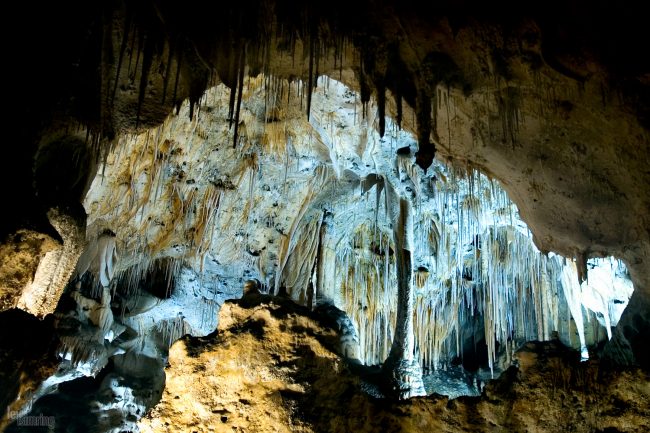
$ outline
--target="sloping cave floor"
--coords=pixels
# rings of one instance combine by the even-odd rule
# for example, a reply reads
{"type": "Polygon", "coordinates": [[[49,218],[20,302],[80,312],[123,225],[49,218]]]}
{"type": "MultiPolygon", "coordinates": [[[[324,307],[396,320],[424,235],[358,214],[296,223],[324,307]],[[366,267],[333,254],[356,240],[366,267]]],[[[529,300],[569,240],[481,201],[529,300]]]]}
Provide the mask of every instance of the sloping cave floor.
{"type": "MultiPolygon", "coordinates": [[[[59,391],[39,399],[33,406],[30,415],[54,420],[53,426],[19,426],[16,421],[5,431],[59,431],[63,432],[126,431],[129,424],[137,431],[136,423],[148,406],[157,405],[138,423],[142,432],[402,432],[429,431],[627,432],[644,432],[650,417],[650,375],[642,370],[609,371],[595,359],[580,363],[580,353],[563,346],[559,341],[526,343],[515,355],[515,364],[499,377],[485,384],[479,397],[464,396],[453,399],[437,394],[400,402],[377,398],[381,385],[377,368],[360,366],[345,360],[338,353],[339,335],[326,318],[284,299],[265,295],[246,295],[242,300],[226,302],[220,310],[218,330],[204,337],[185,336],[170,347],[164,390],[156,390],[153,378],[118,375],[113,360],[95,377],[83,377],[59,385],[59,391]]],[[[163,368],[162,364],[150,367],[152,371],[163,368]]]]}

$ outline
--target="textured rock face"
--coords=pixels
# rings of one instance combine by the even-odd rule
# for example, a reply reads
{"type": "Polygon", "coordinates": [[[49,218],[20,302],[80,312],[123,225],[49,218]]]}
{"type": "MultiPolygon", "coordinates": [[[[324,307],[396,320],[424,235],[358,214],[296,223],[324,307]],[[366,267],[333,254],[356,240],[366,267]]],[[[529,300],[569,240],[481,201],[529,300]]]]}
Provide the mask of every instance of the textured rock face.
{"type": "Polygon", "coordinates": [[[52,209],[48,216],[51,223],[56,229],[63,242],[61,243],[46,234],[25,230],[20,230],[9,238],[0,251],[2,262],[0,289],[3,304],[1,310],[17,307],[40,318],[53,313],[60,297],[73,272],[85,244],[85,229],[78,219],[57,209],[52,209]]]}
{"type": "Polygon", "coordinates": [[[643,432],[650,412],[650,390],[647,373],[635,370],[604,377],[598,377],[598,364],[592,361],[580,364],[576,355],[554,343],[530,343],[517,353],[519,368],[512,368],[499,379],[487,385],[481,397],[465,397],[453,400],[437,396],[417,398],[398,404],[373,399],[362,391],[372,378],[360,379],[343,360],[330,351],[332,332],[304,314],[304,310],[267,300],[240,306],[233,303],[225,304],[220,313],[220,324],[217,333],[201,339],[184,338],[172,347],[167,372],[167,384],[161,403],[139,424],[142,432],[212,431],[301,432],[365,432],[472,431],[585,432],[598,431],[643,432]]]}
{"type": "Polygon", "coordinates": [[[25,288],[18,303],[18,307],[41,318],[48,314],[53,313],[64,289],[72,276],[78,260],[84,248],[86,235],[84,221],[80,221],[78,216],[70,215],[56,207],[48,211],[48,218],[53,227],[57,230],[63,241],[62,247],[52,251],[47,252],[40,262],[31,285],[25,288]]]}
{"type": "Polygon", "coordinates": [[[60,248],[60,244],[49,236],[44,234],[25,230],[20,230],[5,241],[0,248],[0,258],[2,265],[1,274],[3,278],[0,284],[1,288],[2,304],[0,308],[3,311],[15,307],[23,292],[32,282],[40,262],[47,252],[60,248]]]}
{"type": "Polygon", "coordinates": [[[280,431],[310,431],[293,412],[301,409],[295,401],[315,389],[324,388],[335,390],[338,385],[328,385],[328,374],[320,377],[319,371],[333,374],[346,369],[344,361],[320,342],[332,344],[336,339],[335,331],[321,328],[317,322],[304,315],[305,311],[285,301],[270,306],[254,302],[244,309],[233,303],[226,303],[222,309],[218,331],[199,342],[186,340],[172,346],[169,363],[180,365],[183,371],[176,375],[168,375],[164,401],[156,410],[159,415],[147,420],[140,431],[178,431],[193,425],[200,429],[214,428],[232,431],[266,431],[271,428],[280,431]],[[193,386],[194,380],[186,374],[199,368],[204,382],[211,384],[208,392],[193,386]],[[230,347],[236,352],[218,355],[204,348],[203,343],[213,348],[230,347]],[[182,361],[190,352],[195,361],[191,362],[182,361]],[[265,344],[270,350],[259,350],[265,344]],[[246,371],[244,378],[239,374],[246,371]]]}

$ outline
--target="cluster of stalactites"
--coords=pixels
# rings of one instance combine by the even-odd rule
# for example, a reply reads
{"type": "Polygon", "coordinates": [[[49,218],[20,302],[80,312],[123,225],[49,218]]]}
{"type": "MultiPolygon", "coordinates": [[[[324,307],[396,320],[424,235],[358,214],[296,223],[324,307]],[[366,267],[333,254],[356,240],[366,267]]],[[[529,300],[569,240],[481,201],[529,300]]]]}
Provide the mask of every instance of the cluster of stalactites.
{"type": "MultiPolygon", "coordinates": [[[[239,138],[216,108],[226,97],[223,85],[207,93],[205,100],[206,111],[188,123],[171,118],[155,130],[125,140],[109,158],[117,179],[117,192],[100,205],[99,211],[118,226],[126,250],[152,257],[161,252],[180,248],[178,256],[188,260],[195,259],[201,270],[207,253],[218,251],[223,263],[243,262],[250,268],[259,268],[259,276],[266,286],[287,290],[294,299],[310,305],[315,295],[331,298],[352,317],[358,329],[365,363],[382,363],[390,348],[396,313],[396,275],[390,226],[394,222],[379,192],[374,201],[374,218],[349,224],[343,233],[322,234],[323,219],[314,203],[331,180],[342,176],[333,142],[326,140],[333,132],[333,113],[315,113],[310,124],[329,154],[331,164],[312,166],[313,177],[294,201],[298,210],[281,242],[274,271],[267,272],[261,257],[245,253],[248,233],[258,197],[255,192],[265,170],[260,167],[266,156],[282,164],[283,197],[288,200],[287,185],[299,166],[291,154],[318,152],[311,136],[303,144],[294,132],[305,130],[287,121],[290,100],[312,94],[302,81],[290,83],[267,76],[248,79],[238,93],[247,103],[241,115],[239,138]],[[210,164],[200,159],[185,164],[183,152],[200,154],[221,151],[220,161],[237,160],[228,176],[212,174],[210,164]],[[245,200],[240,212],[226,212],[226,219],[220,214],[222,208],[233,208],[240,196],[245,200]],[[234,135],[236,149],[214,140],[234,135]],[[155,215],[144,218],[155,207],[169,214],[158,220],[155,215]],[[139,223],[137,231],[126,233],[131,222],[139,223]],[[231,228],[215,238],[216,228],[231,228]],[[208,183],[199,189],[193,181],[208,183]],[[196,178],[184,179],[191,172],[196,178]]],[[[417,350],[424,366],[434,368],[461,351],[460,325],[476,318],[482,320],[491,364],[497,356],[497,344],[530,339],[546,340],[559,328],[567,325],[560,311],[571,311],[579,331],[582,327],[582,289],[561,259],[543,256],[532,244],[531,236],[505,192],[496,183],[475,171],[432,165],[433,177],[423,177],[410,156],[397,154],[397,171],[412,181],[414,195],[415,335],[417,350]]]]}
{"type": "Polygon", "coordinates": [[[357,328],[360,344],[362,348],[361,361],[366,364],[379,364],[385,360],[390,350],[397,312],[397,287],[394,252],[394,242],[390,234],[370,223],[360,225],[355,229],[351,239],[329,238],[325,240],[324,260],[331,263],[328,267],[329,275],[328,279],[319,285],[320,295],[332,300],[348,314],[357,328]]]}
{"type": "MultiPolygon", "coordinates": [[[[416,221],[414,283],[416,289],[414,319],[416,349],[424,368],[437,368],[463,353],[462,326],[481,321],[487,347],[489,366],[494,369],[496,359],[509,363],[511,352],[521,343],[532,340],[548,340],[558,334],[571,335],[571,317],[574,321],[584,355],[585,345],[583,310],[589,292],[579,284],[574,262],[555,255],[548,256],[538,251],[527,228],[518,216],[516,208],[497,183],[474,171],[467,173],[436,166],[435,198],[428,202],[416,199],[416,221]]],[[[333,279],[321,290],[349,314],[359,331],[363,363],[378,364],[384,361],[390,348],[395,321],[396,297],[396,272],[390,235],[380,229],[382,220],[358,225],[349,235],[332,243],[333,279]]],[[[602,307],[588,307],[608,318],[612,294],[599,297],[602,307]]],[[[376,218],[382,219],[382,212],[376,212],[376,218]]]]}

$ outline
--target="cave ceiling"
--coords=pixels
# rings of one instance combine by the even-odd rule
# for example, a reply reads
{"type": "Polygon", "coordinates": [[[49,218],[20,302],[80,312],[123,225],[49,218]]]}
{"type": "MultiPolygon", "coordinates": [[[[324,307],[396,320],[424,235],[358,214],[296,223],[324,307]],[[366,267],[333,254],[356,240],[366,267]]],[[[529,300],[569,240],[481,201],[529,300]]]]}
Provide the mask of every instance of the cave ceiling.
{"type": "MultiPolygon", "coordinates": [[[[187,96],[194,105],[207,87],[222,81],[236,93],[241,74],[263,73],[283,78],[308,80],[325,73],[337,78],[342,68],[355,70],[346,83],[360,91],[362,100],[377,99],[380,113],[386,110],[419,137],[418,162],[425,169],[433,158],[463,160],[502,180],[535,234],[539,248],[571,256],[601,254],[640,255],[648,239],[647,57],[642,55],[648,32],[633,8],[606,2],[594,6],[588,2],[512,4],[508,2],[443,2],[427,6],[412,2],[332,2],[321,4],[286,2],[188,3],[158,1],[152,2],[100,2],[96,4],[42,5],[35,10],[20,7],[13,13],[31,35],[11,47],[21,71],[10,91],[16,127],[12,134],[23,145],[15,146],[16,162],[4,175],[31,190],[26,167],[36,152],[83,127],[82,139],[94,142],[100,156],[119,135],[158,124],[187,96]],[[453,97],[458,107],[451,120],[440,107],[443,94],[453,97]]],[[[42,213],[29,210],[52,206],[42,192],[40,202],[27,200],[24,213],[9,217],[12,228],[22,220],[44,225],[42,213]]],[[[51,197],[53,202],[78,201],[77,190],[65,197],[51,197]]],[[[306,116],[310,97],[304,98],[306,116]]],[[[9,196],[25,191],[18,187],[9,196]]]]}

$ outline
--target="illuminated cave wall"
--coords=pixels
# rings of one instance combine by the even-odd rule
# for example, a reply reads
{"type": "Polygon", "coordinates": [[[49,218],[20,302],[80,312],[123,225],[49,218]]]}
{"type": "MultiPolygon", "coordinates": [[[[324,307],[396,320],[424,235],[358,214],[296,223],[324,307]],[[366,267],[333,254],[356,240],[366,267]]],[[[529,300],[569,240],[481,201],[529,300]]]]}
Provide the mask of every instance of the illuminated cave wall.
{"type": "Polygon", "coordinates": [[[516,208],[498,183],[470,166],[434,164],[426,173],[414,163],[415,139],[386,118],[386,136],[379,138],[377,106],[361,103],[358,95],[337,81],[322,76],[313,97],[309,121],[299,108],[305,90],[304,83],[258,77],[246,79],[236,145],[233,141],[228,109],[229,91],[221,85],[207,92],[190,121],[187,105],[158,128],[125,139],[107,157],[85,201],[90,235],[108,229],[116,232],[122,270],[134,266],[143,272],[155,258],[166,257],[193,268],[203,279],[219,286],[240,289],[248,279],[257,279],[268,291],[287,293],[298,302],[311,305],[327,299],[348,313],[356,327],[364,363],[379,364],[388,356],[396,315],[396,281],[390,197],[375,187],[364,193],[363,185],[368,179],[383,176],[399,195],[410,197],[415,211],[415,337],[422,366],[435,369],[463,354],[463,347],[483,335],[491,368],[499,354],[503,368],[518,345],[527,340],[549,340],[555,331],[566,343],[583,350],[608,336],[610,331],[587,326],[597,315],[604,326],[615,324],[633,289],[621,262],[603,262],[590,273],[590,281],[580,286],[574,261],[538,252],[516,208]]]}

